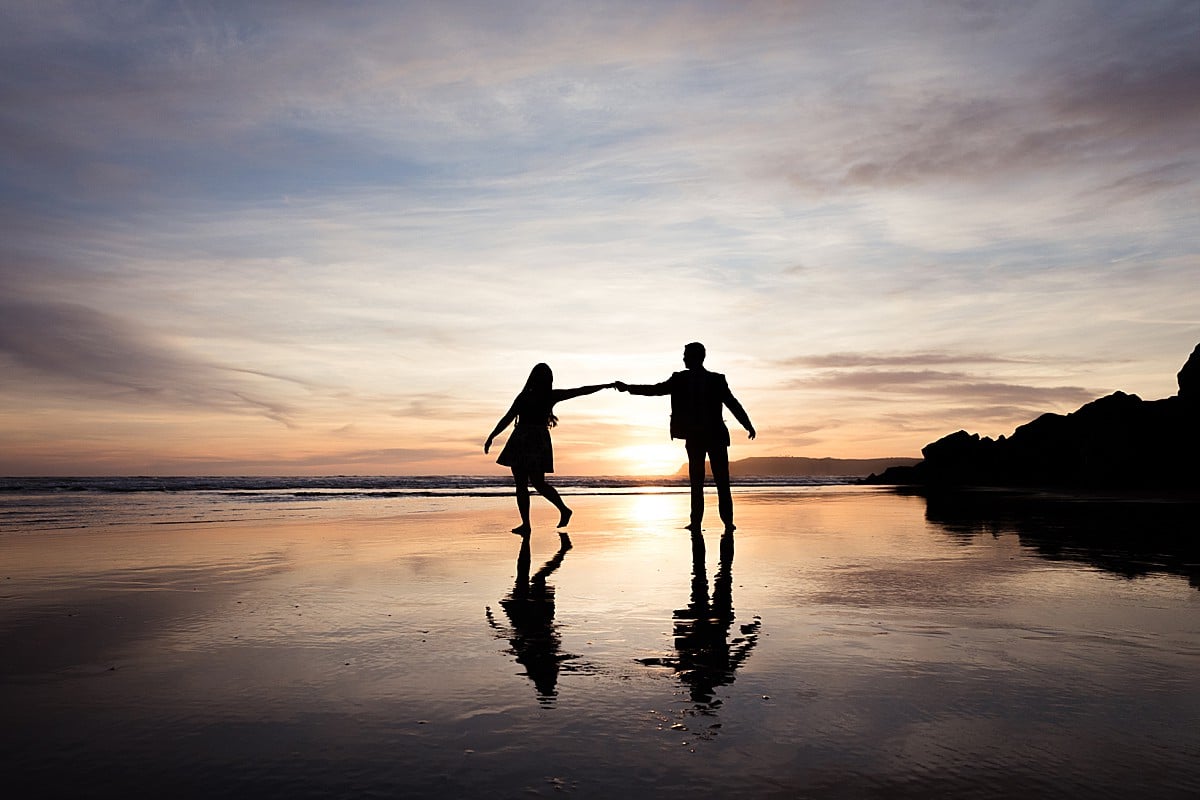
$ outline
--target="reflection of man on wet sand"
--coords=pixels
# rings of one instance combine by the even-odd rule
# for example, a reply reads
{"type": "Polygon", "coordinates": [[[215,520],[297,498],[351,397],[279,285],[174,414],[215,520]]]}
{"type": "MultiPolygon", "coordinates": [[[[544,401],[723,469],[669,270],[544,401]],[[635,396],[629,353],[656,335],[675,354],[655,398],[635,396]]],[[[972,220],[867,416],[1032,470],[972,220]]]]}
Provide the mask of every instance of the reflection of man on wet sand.
{"type": "Polygon", "coordinates": [[[720,564],[714,579],[713,591],[710,599],[705,563],[705,541],[700,533],[692,533],[693,558],[691,595],[688,607],[673,612],[676,656],[670,657],[638,659],[642,664],[668,666],[675,670],[681,682],[688,687],[691,700],[700,707],[711,707],[721,704],[714,697],[716,687],[731,684],[735,678],[735,671],[745,661],[756,644],[761,621],[755,617],[753,622],[741,626],[739,636],[729,640],[730,629],[735,618],[732,601],[732,567],[734,543],[732,534],[722,536],[720,546],[720,564]]]}
{"type": "MultiPolygon", "coordinates": [[[[560,652],[561,641],[555,621],[555,588],[546,583],[548,576],[561,565],[566,553],[572,546],[567,534],[560,532],[560,549],[530,578],[531,555],[529,537],[523,537],[517,563],[517,574],[513,590],[499,602],[510,622],[510,629],[504,634],[509,640],[511,647],[509,651],[526,670],[525,674],[533,681],[540,701],[543,705],[550,705],[557,693],[556,687],[560,663],[576,656],[560,652]]],[[[489,623],[498,630],[503,630],[496,621],[489,606],[486,612],[489,623]]]]}

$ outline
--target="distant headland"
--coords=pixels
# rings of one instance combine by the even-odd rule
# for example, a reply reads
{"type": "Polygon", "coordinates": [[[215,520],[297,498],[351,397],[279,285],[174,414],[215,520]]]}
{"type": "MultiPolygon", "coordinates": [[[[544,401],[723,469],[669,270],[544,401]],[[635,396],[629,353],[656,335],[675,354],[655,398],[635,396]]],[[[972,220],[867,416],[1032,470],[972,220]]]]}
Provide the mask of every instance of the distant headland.
{"type": "MultiPolygon", "coordinates": [[[[907,467],[917,464],[920,460],[916,458],[898,458],[848,459],[796,457],[753,457],[730,462],[730,473],[733,478],[760,477],[825,477],[864,478],[877,472],[883,472],[894,468],[907,467]]],[[[676,474],[686,476],[687,468],[686,462],[676,474]]]]}
{"type": "Polygon", "coordinates": [[[995,440],[960,430],[923,447],[923,460],[911,466],[895,466],[868,477],[866,483],[945,488],[956,487],[1051,488],[1121,490],[1200,490],[1200,344],[1177,374],[1179,390],[1173,397],[1150,401],[1119,391],[1091,402],[1067,415],[1048,413],[995,440]]]}

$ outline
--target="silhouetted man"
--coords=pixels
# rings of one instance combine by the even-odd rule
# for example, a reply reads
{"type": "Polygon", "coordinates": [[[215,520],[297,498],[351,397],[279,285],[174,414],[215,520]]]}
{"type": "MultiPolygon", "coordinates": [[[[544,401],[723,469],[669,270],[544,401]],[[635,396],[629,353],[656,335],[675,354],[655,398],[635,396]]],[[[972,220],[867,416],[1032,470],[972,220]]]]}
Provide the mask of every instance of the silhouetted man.
{"type": "Polygon", "coordinates": [[[652,385],[630,385],[617,381],[616,385],[619,390],[638,395],[671,395],[670,437],[684,440],[689,462],[689,477],[691,489],[691,515],[688,529],[699,532],[704,511],[703,489],[707,456],[718,494],[719,513],[728,533],[734,530],[732,497],[730,488],[728,452],[731,437],[722,417],[722,406],[727,406],[738,421],[747,431],[750,439],[755,439],[756,432],[745,410],[731,392],[724,375],[706,370],[703,366],[706,350],[700,342],[692,342],[684,347],[683,360],[687,369],[673,374],[667,381],[652,385]]]}

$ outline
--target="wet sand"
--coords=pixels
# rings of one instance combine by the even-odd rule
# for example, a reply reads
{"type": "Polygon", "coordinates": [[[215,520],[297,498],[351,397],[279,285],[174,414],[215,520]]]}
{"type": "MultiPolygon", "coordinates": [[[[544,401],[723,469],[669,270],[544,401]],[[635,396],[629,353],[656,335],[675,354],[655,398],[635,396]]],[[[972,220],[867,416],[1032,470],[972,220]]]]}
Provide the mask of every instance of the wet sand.
{"type": "Polygon", "coordinates": [[[208,524],[136,525],[7,534],[0,538],[0,700],[5,710],[0,762],[11,785],[30,780],[44,794],[300,797],[516,797],[567,794],[578,797],[925,797],[1098,796],[1191,797],[1200,789],[1200,599],[1188,559],[1088,549],[1070,522],[927,515],[926,500],[877,489],[833,488],[737,494],[739,530],[731,540],[712,528],[699,540],[680,528],[687,501],[680,493],[566,497],[576,511],[566,541],[553,529],[554,509],[534,498],[534,531],[527,543],[507,531],[517,521],[509,498],[318,508],[301,517],[208,524]],[[1049,552],[1020,527],[1037,523],[1043,534],[1073,533],[1049,552]]]}

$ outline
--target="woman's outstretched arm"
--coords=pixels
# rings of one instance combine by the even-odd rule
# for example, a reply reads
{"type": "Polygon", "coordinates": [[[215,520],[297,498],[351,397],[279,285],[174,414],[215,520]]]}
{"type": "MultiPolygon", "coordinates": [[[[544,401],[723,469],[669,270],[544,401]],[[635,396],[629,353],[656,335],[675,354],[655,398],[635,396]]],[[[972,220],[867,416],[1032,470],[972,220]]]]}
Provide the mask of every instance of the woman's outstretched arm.
{"type": "Polygon", "coordinates": [[[568,389],[552,391],[552,398],[554,402],[558,402],[594,393],[598,391],[615,387],[615,383],[592,385],[568,389]]]}
{"type": "Polygon", "coordinates": [[[501,419],[487,438],[484,444],[484,454],[488,453],[492,444],[494,438],[509,426],[517,418],[517,404],[515,400],[505,415],[501,419]]]}

